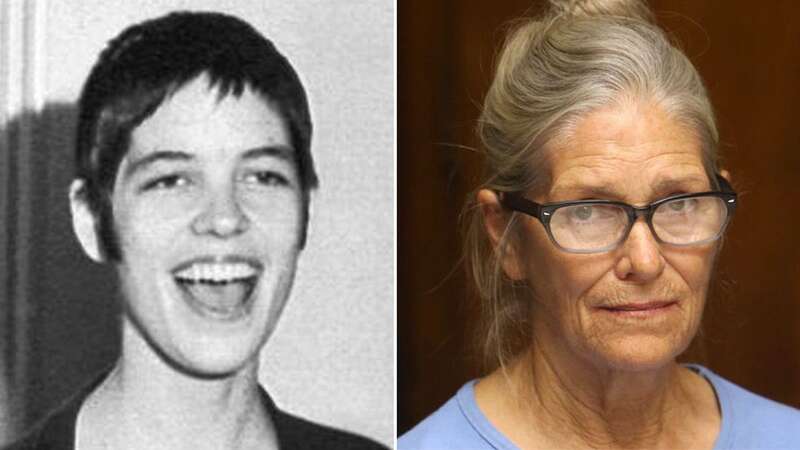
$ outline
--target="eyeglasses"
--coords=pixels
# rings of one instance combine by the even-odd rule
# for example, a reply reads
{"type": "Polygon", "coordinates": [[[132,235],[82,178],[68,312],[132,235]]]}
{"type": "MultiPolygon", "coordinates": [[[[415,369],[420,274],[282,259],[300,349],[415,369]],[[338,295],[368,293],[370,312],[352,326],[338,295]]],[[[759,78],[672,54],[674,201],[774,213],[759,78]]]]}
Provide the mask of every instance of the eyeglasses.
{"type": "Polygon", "coordinates": [[[699,245],[715,241],[722,235],[736,208],[737,195],[724,177],[716,175],[722,190],[671,196],[642,207],[637,207],[621,202],[602,200],[585,200],[540,204],[526,199],[519,193],[501,193],[501,202],[507,208],[536,218],[543,224],[550,239],[558,248],[571,253],[597,253],[613,250],[626,240],[637,218],[643,216],[650,229],[658,242],[676,246],[688,246],[699,245]]]}

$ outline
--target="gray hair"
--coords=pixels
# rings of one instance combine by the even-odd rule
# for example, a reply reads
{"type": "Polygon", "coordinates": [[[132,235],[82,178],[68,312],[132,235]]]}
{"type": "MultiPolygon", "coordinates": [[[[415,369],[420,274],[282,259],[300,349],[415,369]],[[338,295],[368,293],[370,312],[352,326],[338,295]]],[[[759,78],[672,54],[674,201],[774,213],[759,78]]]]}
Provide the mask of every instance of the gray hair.
{"type": "MultiPolygon", "coordinates": [[[[479,189],[490,189],[499,192],[517,192],[540,188],[548,184],[548,172],[541,149],[550,139],[568,137],[577,122],[599,108],[634,102],[649,102],[660,107],[671,118],[694,132],[701,142],[703,163],[712,185],[716,187],[718,135],[712,107],[700,76],[690,61],[653,22],[649,8],[641,0],[551,0],[551,8],[540,17],[521,21],[509,33],[498,59],[495,76],[486,96],[478,127],[486,159],[486,177],[479,189]]],[[[509,241],[514,238],[518,223],[516,214],[512,215],[500,244],[495,248],[486,234],[483,216],[472,194],[465,210],[468,215],[465,254],[480,298],[482,324],[478,337],[484,361],[489,368],[502,367],[530,343],[530,294],[527,287],[513,282],[504,276],[500,263],[509,241]]]]}

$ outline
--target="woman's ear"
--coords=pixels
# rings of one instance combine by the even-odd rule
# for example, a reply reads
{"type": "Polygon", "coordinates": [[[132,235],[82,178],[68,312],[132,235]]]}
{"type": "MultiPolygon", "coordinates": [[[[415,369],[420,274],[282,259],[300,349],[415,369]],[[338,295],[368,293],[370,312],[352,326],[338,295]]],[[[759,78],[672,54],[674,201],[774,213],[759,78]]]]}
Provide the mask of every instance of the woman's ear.
{"type": "Polygon", "coordinates": [[[508,238],[507,234],[511,217],[511,212],[504,208],[497,193],[488,189],[481,189],[477,194],[477,199],[484,221],[487,233],[494,248],[495,253],[501,257],[501,266],[507,277],[516,281],[524,279],[525,275],[515,240],[508,238]],[[505,245],[501,253],[500,244],[505,245]]]}
{"type": "Polygon", "coordinates": [[[88,204],[86,190],[86,185],[84,179],[76,179],[71,183],[69,195],[72,219],[73,229],[85,253],[94,261],[100,263],[104,262],[100,248],[100,242],[96,225],[96,218],[88,204]]]}

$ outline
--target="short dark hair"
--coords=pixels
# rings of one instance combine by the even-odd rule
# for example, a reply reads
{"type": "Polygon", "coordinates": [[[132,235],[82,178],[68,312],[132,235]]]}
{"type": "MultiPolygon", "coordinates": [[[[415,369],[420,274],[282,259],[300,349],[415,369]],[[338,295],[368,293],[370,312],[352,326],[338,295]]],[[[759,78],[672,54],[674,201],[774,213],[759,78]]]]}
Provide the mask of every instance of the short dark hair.
{"type": "Polygon", "coordinates": [[[128,27],[102,51],[83,88],[79,101],[76,150],[77,177],[85,182],[83,195],[96,219],[96,228],[104,255],[111,260],[120,260],[122,256],[114,230],[111,197],[119,165],[127,152],[132,131],[154,113],[165,99],[199,76],[207,75],[221,98],[231,94],[238,98],[248,86],[277,109],[287,123],[303,192],[303,224],[301,246],[305,243],[308,215],[309,191],[318,185],[310,148],[312,127],[306,93],[296,73],[289,62],[272,43],[246,22],[230,15],[208,12],[175,12],[128,27]]]}

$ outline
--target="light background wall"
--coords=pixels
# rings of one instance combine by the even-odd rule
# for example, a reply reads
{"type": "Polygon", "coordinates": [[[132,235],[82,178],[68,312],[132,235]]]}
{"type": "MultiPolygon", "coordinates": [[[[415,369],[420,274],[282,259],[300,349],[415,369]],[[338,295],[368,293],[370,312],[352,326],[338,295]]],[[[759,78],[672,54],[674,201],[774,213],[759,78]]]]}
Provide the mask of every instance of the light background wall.
{"type": "MultiPolygon", "coordinates": [[[[308,418],[368,435],[391,446],[394,435],[394,316],[394,164],[394,13],[392,1],[212,1],[32,0],[39,12],[38,23],[45,24],[35,37],[43,51],[34,68],[41,77],[36,89],[44,99],[47,150],[61,152],[54,156],[33,155],[29,166],[36,183],[51,183],[38,202],[62,213],[29,214],[32,222],[44,217],[48,223],[30,229],[45,231],[28,237],[46,243],[55,255],[49,262],[37,260],[46,255],[28,249],[28,243],[12,242],[22,234],[18,227],[6,227],[6,241],[28,266],[24,279],[16,279],[17,288],[0,290],[4,320],[22,336],[16,346],[4,345],[9,390],[15,389],[14,365],[29,378],[41,380],[22,397],[35,400],[24,414],[34,416],[57,399],[35,399],[34,389],[60,382],[59,393],[81,385],[57,380],[62,372],[72,380],[102,363],[79,365],[84,358],[110,360],[114,345],[96,340],[105,338],[113,327],[99,325],[81,335],[87,351],[79,355],[61,355],[53,342],[71,338],[54,331],[52,322],[71,305],[47,306],[47,302],[58,303],[59,292],[105,295],[113,291],[105,268],[90,267],[65,230],[66,183],[71,153],[71,124],[80,87],[104,43],[132,23],[177,9],[210,10],[231,13],[248,21],[271,40],[292,62],[308,90],[315,130],[312,148],[321,184],[313,198],[309,240],[302,257],[293,293],[277,331],[263,351],[260,378],[281,407],[308,418]],[[90,272],[86,280],[75,280],[73,276],[60,276],[54,261],[71,261],[90,272]],[[14,311],[13,290],[40,306],[14,311]],[[43,325],[40,335],[32,336],[18,323],[26,319],[43,325]],[[45,279],[51,286],[43,288],[36,285],[45,279]],[[29,352],[28,359],[14,353],[29,352]]],[[[14,143],[0,147],[0,164],[8,163],[14,143]]],[[[16,221],[24,221],[25,206],[17,205],[16,221]]],[[[0,170],[0,189],[10,185],[0,170]]],[[[17,201],[13,187],[6,196],[9,202],[17,201]]],[[[0,89],[0,93],[14,90],[13,82],[0,89]]]]}

